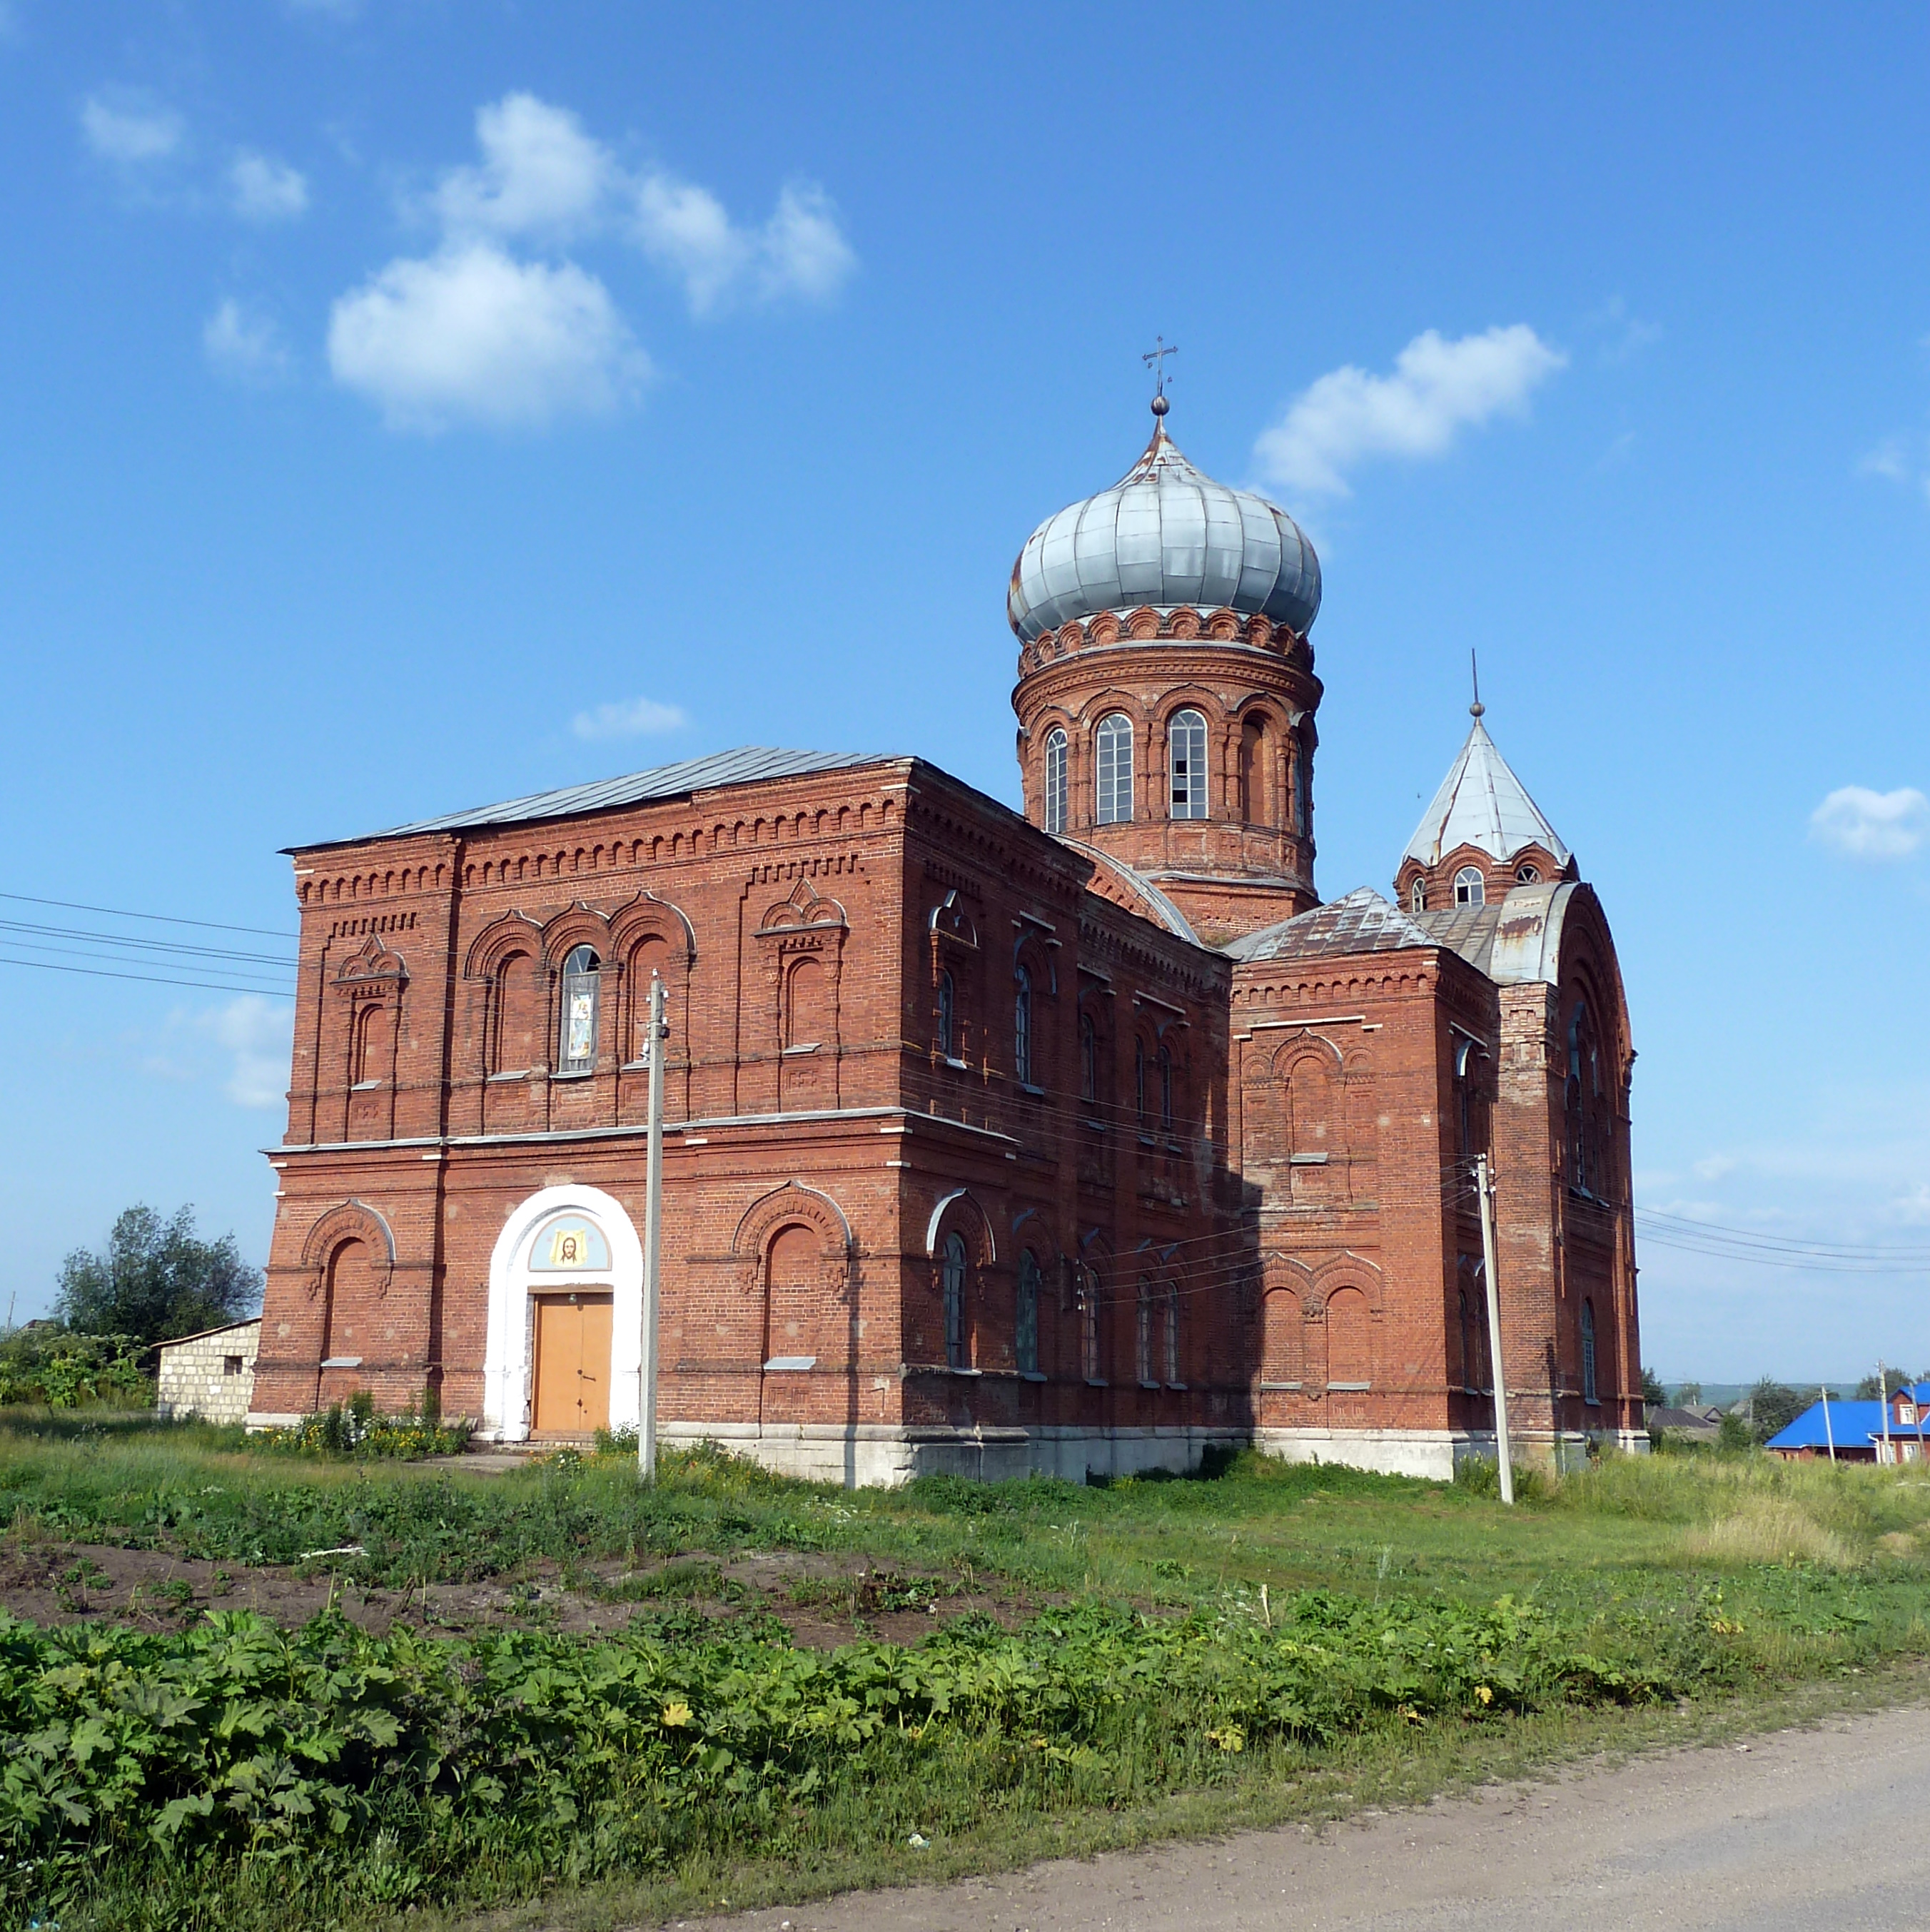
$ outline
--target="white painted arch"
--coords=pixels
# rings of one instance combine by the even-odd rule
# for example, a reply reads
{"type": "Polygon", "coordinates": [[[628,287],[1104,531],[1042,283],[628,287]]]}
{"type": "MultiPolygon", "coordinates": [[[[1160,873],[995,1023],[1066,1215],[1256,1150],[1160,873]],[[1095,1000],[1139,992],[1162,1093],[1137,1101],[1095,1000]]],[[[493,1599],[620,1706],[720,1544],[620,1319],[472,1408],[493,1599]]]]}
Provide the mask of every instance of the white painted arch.
{"type": "Polygon", "coordinates": [[[626,1211],[615,1198],[593,1186],[566,1185],[546,1187],[524,1199],[509,1215],[493,1250],[490,1269],[482,1433],[500,1442],[527,1441],[530,1431],[530,1378],[534,1316],[531,1294],[578,1284],[613,1292],[613,1316],[609,1420],[613,1430],[636,1425],[640,1413],[643,1257],[640,1238],[626,1211]],[[597,1225],[608,1244],[611,1267],[569,1276],[533,1270],[530,1263],[535,1238],[545,1224],[563,1211],[579,1214],[597,1225]]]}

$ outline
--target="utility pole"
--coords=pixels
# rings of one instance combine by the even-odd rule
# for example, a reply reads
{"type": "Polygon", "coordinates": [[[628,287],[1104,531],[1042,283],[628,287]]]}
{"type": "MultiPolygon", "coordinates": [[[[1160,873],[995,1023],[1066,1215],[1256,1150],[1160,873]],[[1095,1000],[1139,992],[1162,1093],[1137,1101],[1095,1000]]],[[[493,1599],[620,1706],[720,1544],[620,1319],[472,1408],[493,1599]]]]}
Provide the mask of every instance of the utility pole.
{"type": "Polygon", "coordinates": [[[1836,1460],[1829,1407],[1829,1393],[1826,1385],[1822,1385],[1820,1390],[1823,1414],[1829,1457],[1833,1466],[1836,1460]]]}
{"type": "Polygon", "coordinates": [[[639,1468],[642,1480],[653,1483],[656,1472],[659,1327],[662,1194],[662,1180],[664,1070],[668,1028],[665,1020],[665,990],[659,974],[653,971],[650,997],[646,1204],[638,1430],[639,1468]]]}
{"type": "Polygon", "coordinates": [[[1886,1368],[1880,1359],[1878,1380],[1883,1419],[1883,1461],[1887,1465],[1895,1461],[1889,1426],[1889,1394],[1887,1385],[1886,1368]]]}
{"type": "Polygon", "coordinates": [[[1501,1498],[1505,1504],[1513,1505],[1514,1498],[1496,1271],[1492,1207],[1493,1184],[1486,1153],[1476,1157],[1475,1182],[1478,1199],[1482,1245],[1499,1474],[1501,1498]]]}

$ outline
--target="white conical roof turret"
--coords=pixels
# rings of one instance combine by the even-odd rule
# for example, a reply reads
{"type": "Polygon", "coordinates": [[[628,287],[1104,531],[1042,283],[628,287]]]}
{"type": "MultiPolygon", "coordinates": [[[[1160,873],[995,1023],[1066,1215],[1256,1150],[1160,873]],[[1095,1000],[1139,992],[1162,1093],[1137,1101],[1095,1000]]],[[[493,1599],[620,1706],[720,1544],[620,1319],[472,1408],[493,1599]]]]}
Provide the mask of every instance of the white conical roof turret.
{"type": "Polygon", "coordinates": [[[1466,740],[1406,849],[1404,856],[1431,869],[1447,854],[1463,846],[1473,846],[1504,863],[1529,845],[1540,846],[1565,868],[1572,855],[1498,750],[1481,722],[1484,708],[1478,702],[1470,707],[1474,722],[1466,740]]]}

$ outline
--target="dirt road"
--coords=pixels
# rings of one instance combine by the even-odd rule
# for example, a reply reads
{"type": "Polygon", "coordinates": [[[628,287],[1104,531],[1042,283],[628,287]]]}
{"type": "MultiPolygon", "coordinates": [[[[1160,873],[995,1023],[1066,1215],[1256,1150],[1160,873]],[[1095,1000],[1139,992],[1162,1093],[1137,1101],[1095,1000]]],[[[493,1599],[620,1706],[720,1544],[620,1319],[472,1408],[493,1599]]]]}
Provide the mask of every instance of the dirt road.
{"type": "Polygon", "coordinates": [[[1895,1932],[1922,1921],[1930,1890],[1930,1713],[1916,1708],[1575,1774],[1549,1784],[1509,1786],[1311,1833],[1300,1827],[1035,1868],[1026,1872],[941,1888],[860,1894],[814,1905],[700,1922],[708,1932],[1538,1932],[1550,1924],[1585,1924],[1593,1932],[1692,1925],[1702,1932],[1895,1932]]]}

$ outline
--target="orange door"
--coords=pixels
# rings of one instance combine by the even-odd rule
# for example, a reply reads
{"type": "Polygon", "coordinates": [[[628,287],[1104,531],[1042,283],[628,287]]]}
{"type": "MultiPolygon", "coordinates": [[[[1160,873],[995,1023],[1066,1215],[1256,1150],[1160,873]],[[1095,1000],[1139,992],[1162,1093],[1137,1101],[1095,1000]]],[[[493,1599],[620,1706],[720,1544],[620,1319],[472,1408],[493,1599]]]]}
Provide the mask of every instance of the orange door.
{"type": "Polygon", "coordinates": [[[533,1434],[584,1437],[608,1426],[613,1300],[608,1294],[573,1294],[541,1298],[536,1304],[533,1434]]]}

